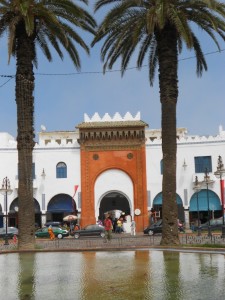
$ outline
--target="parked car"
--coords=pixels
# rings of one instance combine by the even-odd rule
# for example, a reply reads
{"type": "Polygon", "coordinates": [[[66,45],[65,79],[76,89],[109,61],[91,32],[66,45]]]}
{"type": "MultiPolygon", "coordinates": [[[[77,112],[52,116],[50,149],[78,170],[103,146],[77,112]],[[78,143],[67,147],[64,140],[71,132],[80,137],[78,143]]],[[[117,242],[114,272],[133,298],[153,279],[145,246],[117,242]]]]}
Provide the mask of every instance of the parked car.
{"type": "Polygon", "coordinates": [[[46,223],[45,226],[47,227],[51,226],[54,227],[58,227],[62,226],[62,223],[58,221],[50,221],[46,223]]]}
{"type": "MultiPolygon", "coordinates": [[[[53,231],[55,235],[58,239],[61,239],[65,237],[69,236],[69,231],[61,228],[59,227],[52,227],[53,231]]],[[[47,238],[49,237],[48,228],[49,227],[44,227],[40,229],[38,229],[35,233],[35,237],[40,238],[47,238]]]]}
{"type": "Polygon", "coordinates": [[[162,233],[162,219],[159,220],[155,223],[151,225],[150,225],[144,229],[144,234],[147,234],[151,236],[157,233],[162,233]]]}
{"type": "Polygon", "coordinates": [[[88,225],[82,229],[73,231],[71,234],[76,239],[77,239],[81,236],[99,236],[103,238],[105,237],[105,231],[103,226],[98,224],[90,224],[92,225],[88,225]]]}
{"type": "MultiPolygon", "coordinates": [[[[159,220],[155,223],[151,225],[150,225],[144,229],[144,234],[147,234],[151,236],[158,233],[162,233],[162,219],[159,220]]],[[[179,226],[179,223],[178,225],[178,231],[181,232],[185,232],[184,227],[185,226],[179,226]]]]}
{"type": "MultiPolygon", "coordinates": [[[[199,228],[201,231],[205,231],[208,230],[208,227],[210,223],[210,230],[212,231],[216,231],[216,230],[220,231],[222,230],[223,222],[223,218],[221,217],[222,218],[211,219],[208,224],[208,222],[205,223],[201,225],[200,224],[199,228]]],[[[198,227],[195,227],[195,231],[196,229],[197,231],[198,227]]]]}
{"type": "MultiPolygon", "coordinates": [[[[18,236],[18,229],[15,227],[7,227],[7,234],[8,238],[12,239],[14,236],[14,235],[18,236]]],[[[4,227],[2,228],[0,228],[0,238],[3,238],[4,239],[6,235],[6,228],[4,227]]]]}

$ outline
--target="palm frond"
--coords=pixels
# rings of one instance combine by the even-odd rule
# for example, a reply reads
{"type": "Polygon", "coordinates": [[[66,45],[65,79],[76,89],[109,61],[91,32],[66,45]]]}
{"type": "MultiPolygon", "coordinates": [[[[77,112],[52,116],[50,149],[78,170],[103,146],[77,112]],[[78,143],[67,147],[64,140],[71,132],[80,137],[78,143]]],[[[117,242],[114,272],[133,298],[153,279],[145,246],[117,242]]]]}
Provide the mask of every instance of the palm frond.
{"type": "MultiPolygon", "coordinates": [[[[161,34],[167,25],[171,28],[177,40],[177,50],[179,55],[182,51],[182,45],[185,44],[188,49],[193,49],[196,53],[197,68],[196,70],[198,75],[202,74],[202,71],[207,69],[206,62],[203,58],[200,42],[193,33],[193,25],[196,25],[209,35],[209,36],[220,50],[218,37],[225,41],[225,4],[215,0],[159,0],[155,1],[149,0],[97,0],[94,9],[97,11],[108,6],[109,9],[101,23],[91,44],[92,47],[103,39],[103,44],[101,50],[101,59],[105,62],[103,69],[111,68],[117,59],[121,58],[126,68],[131,55],[129,54],[134,53],[133,47],[140,47],[137,63],[138,69],[142,64],[146,53],[149,52],[149,68],[154,68],[158,60],[157,41],[160,38],[165,38],[161,34]],[[155,43],[151,43],[154,35],[155,37],[155,43]],[[125,44],[122,47],[121,43],[125,44]]],[[[149,71],[151,83],[155,73],[155,69],[149,71]]],[[[122,74],[125,70],[123,67],[122,74]]]]}
{"type": "MultiPolygon", "coordinates": [[[[17,31],[19,24],[23,26],[26,33],[29,36],[37,43],[48,60],[51,61],[52,59],[48,43],[49,41],[62,60],[63,54],[59,45],[62,44],[77,67],[80,68],[80,60],[78,57],[78,52],[72,44],[75,43],[85,50],[86,53],[89,54],[89,48],[80,34],[78,34],[75,28],[79,28],[84,31],[90,32],[91,34],[95,35],[96,21],[88,11],[78,5],[78,3],[70,0],[40,0],[24,1],[20,0],[16,1],[12,1],[0,0],[0,37],[8,29],[8,45],[9,59],[13,52],[15,41],[20,38],[20,36],[22,27],[17,31]]],[[[79,0],[87,5],[89,0],[79,0]]]]}

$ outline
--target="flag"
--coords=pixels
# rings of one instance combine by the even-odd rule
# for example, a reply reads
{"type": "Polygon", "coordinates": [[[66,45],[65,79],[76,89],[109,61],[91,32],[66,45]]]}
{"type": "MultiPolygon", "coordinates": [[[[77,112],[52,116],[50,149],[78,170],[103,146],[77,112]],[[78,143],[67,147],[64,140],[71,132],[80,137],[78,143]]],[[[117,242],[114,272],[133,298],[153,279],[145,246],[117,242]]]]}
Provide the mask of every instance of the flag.
{"type": "Polygon", "coordinates": [[[76,193],[79,186],[80,185],[75,185],[74,188],[74,194],[72,198],[74,198],[76,193]]]}
{"type": "Polygon", "coordinates": [[[79,185],[75,185],[74,188],[74,193],[72,197],[72,212],[76,212],[77,214],[76,203],[74,199],[75,196],[78,189],[79,185]]]}

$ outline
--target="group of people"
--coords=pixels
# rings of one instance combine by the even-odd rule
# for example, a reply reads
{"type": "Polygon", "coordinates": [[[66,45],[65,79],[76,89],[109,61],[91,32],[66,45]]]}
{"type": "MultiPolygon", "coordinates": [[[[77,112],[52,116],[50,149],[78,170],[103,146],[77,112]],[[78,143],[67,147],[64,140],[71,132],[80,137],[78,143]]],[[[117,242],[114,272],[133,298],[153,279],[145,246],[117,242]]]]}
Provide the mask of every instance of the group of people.
{"type": "MultiPolygon", "coordinates": [[[[79,225],[75,223],[75,224],[71,222],[69,225],[65,222],[62,226],[58,226],[69,231],[71,232],[69,233],[71,233],[76,230],[79,230],[80,228],[80,226],[79,225]]],[[[48,231],[49,237],[52,241],[53,240],[55,239],[55,235],[51,224],[48,228],[48,231]]]]}
{"type": "Polygon", "coordinates": [[[65,222],[62,227],[62,228],[67,230],[71,233],[76,230],[79,230],[80,228],[79,224],[78,224],[75,222],[65,222]]]}
{"type": "MultiPolygon", "coordinates": [[[[126,220],[125,213],[122,213],[120,217],[118,218],[113,219],[111,215],[109,213],[105,213],[105,218],[103,222],[98,218],[97,224],[104,226],[106,237],[105,235],[106,241],[110,241],[112,237],[112,232],[120,234],[124,232],[125,232],[123,224],[127,221],[126,220]]],[[[136,235],[136,224],[134,220],[132,220],[131,223],[130,228],[131,226],[131,235],[136,235]]]]}

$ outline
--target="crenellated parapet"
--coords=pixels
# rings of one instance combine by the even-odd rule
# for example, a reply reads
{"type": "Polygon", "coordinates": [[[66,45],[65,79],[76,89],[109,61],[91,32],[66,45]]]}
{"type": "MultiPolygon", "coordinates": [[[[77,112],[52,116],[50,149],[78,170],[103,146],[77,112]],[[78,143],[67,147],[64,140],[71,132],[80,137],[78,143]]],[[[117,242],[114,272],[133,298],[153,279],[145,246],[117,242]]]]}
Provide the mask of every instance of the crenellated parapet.
{"type": "Polygon", "coordinates": [[[84,114],[84,123],[101,122],[117,122],[136,121],[140,121],[140,112],[139,112],[134,116],[132,116],[130,112],[128,112],[122,117],[117,111],[112,117],[107,113],[106,112],[102,118],[101,118],[99,114],[97,112],[91,117],[90,117],[86,114],[84,114]]]}
{"type": "Polygon", "coordinates": [[[140,112],[134,118],[130,113],[126,113],[123,118],[118,112],[112,117],[109,116],[109,114],[105,114],[101,119],[99,114],[95,113],[90,119],[86,114],[84,118],[85,121],[81,123],[76,127],[79,131],[79,144],[91,147],[102,147],[104,144],[104,148],[109,146],[112,147],[116,146],[120,147],[123,146],[134,145],[138,146],[145,143],[145,129],[148,125],[144,122],[140,120],[140,112]]]}
{"type": "MultiPolygon", "coordinates": [[[[184,128],[177,128],[177,145],[192,144],[214,143],[225,143],[225,131],[222,130],[222,126],[220,126],[219,129],[219,134],[214,136],[211,135],[207,136],[193,135],[189,135],[187,134],[187,130],[184,128]]],[[[146,130],[146,145],[161,145],[162,142],[161,137],[161,130],[159,129],[157,130],[153,130],[149,129],[151,130],[146,130]]]]}
{"type": "Polygon", "coordinates": [[[49,132],[43,131],[39,133],[39,141],[36,145],[35,148],[40,148],[38,147],[44,148],[42,147],[51,148],[59,147],[64,148],[71,147],[75,147],[79,146],[77,141],[79,137],[79,135],[78,131],[59,131],[49,132]]]}

